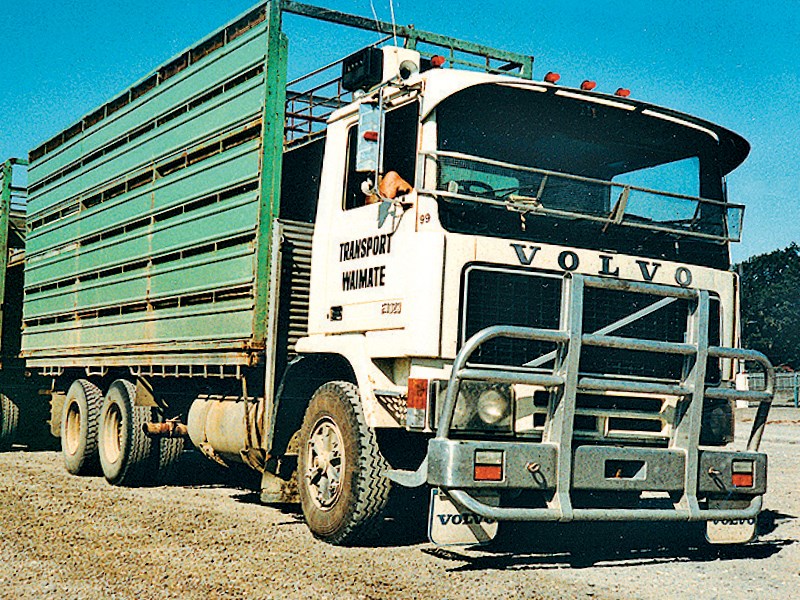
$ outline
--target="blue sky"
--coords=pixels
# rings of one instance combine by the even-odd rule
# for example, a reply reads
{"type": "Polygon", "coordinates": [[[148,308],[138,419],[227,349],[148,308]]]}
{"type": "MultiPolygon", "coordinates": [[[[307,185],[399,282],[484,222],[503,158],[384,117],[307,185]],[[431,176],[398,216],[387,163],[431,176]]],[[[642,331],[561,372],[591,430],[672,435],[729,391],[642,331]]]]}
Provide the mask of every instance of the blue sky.
{"type": "MultiPolygon", "coordinates": [[[[800,170],[800,1],[786,0],[759,4],[737,0],[637,2],[626,1],[520,0],[465,2],[430,0],[394,0],[397,22],[533,55],[536,79],[551,70],[561,73],[563,85],[576,86],[586,78],[598,81],[598,91],[612,92],[621,86],[631,88],[633,97],[693,114],[737,131],[752,143],[751,156],[728,180],[730,200],[747,204],[743,242],[733,247],[735,261],[800,241],[800,201],[796,191],[800,170]]],[[[0,63],[0,158],[23,155],[203,36],[252,7],[251,0],[142,1],[110,2],[106,0],[30,0],[6,3],[3,10],[3,59],[0,63]]],[[[294,72],[344,54],[375,36],[343,36],[295,18],[287,21],[294,72]]],[[[322,6],[371,17],[371,0],[312,0],[322,6]]],[[[372,0],[379,19],[390,20],[389,0],[372,0]]]]}

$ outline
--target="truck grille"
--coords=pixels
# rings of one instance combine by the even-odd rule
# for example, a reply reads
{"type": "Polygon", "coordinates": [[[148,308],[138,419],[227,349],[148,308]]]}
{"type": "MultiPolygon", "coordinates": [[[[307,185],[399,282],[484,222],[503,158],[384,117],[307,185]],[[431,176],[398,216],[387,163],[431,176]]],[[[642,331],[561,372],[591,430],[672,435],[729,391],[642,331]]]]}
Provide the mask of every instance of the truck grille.
{"type": "MultiPolygon", "coordinates": [[[[460,323],[461,345],[475,333],[492,325],[510,325],[559,330],[563,278],[557,275],[504,268],[470,266],[465,271],[460,323]]],[[[583,332],[665,342],[684,342],[689,325],[691,302],[686,299],[674,298],[667,300],[646,293],[591,287],[584,288],[583,307],[583,332]],[[640,318],[624,321],[632,315],[658,303],[662,305],[640,318]]],[[[670,436],[675,414],[675,401],[655,397],[593,393],[578,393],[573,431],[577,440],[627,442],[664,444],[670,436]]],[[[582,374],[594,377],[641,378],[678,382],[682,379],[684,364],[683,356],[588,346],[582,346],[579,367],[582,374]]],[[[495,338],[482,344],[472,356],[470,363],[504,368],[539,367],[549,370],[553,368],[556,344],[524,339],[495,338]]],[[[529,416],[518,422],[515,428],[518,434],[540,436],[544,428],[550,392],[540,390],[527,400],[521,400],[529,416]]],[[[712,298],[710,304],[709,345],[720,345],[720,309],[718,299],[712,298]]],[[[707,382],[716,384],[720,378],[719,360],[710,360],[707,366],[707,382]]]]}
{"type": "MultiPolygon", "coordinates": [[[[512,271],[478,268],[468,268],[465,277],[465,293],[462,305],[461,344],[478,331],[489,326],[501,324],[555,329],[559,329],[559,312],[562,290],[562,281],[559,277],[537,276],[512,271]]],[[[533,341],[501,338],[489,341],[482,345],[473,356],[473,363],[508,366],[519,366],[555,349],[555,344],[533,341]]]]}
{"type": "MultiPolygon", "coordinates": [[[[471,266],[465,270],[461,328],[461,344],[481,329],[494,325],[513,325],[552,329],[559,329],[562,286],[562,278],[554,275],[509,269],[471,266]]],[[[592,347],[584,347],[581,354],[580,371],[586,374],[652,378],[676,381],[681,379],[684,359],[676,355],[660,355],[656,357],[652,353],[592,347]]],[[[637,292],[587,288],[584,295],[583,327],[584,333],[595,333],[658,301],[659,297],[637,292]]],[[[610,335],[668,342],[684,342],[691,305],[687,299],[674,299],[671,303],[614,331],[610,335]]],[[[555,344],[534,341],[499,338],[486,343],[478,349],[471,362],[485,365],[522,366],[556,349],[555,344]]],[[[710,345],[720,345],[719,301],[712,297],[709,339],[710,345]]],[[[708,367],[708,381],[719,381],[719,368],[716,361],[708,367]]],[[[552,367],[552,360],[540,366],[552,367]]]]}

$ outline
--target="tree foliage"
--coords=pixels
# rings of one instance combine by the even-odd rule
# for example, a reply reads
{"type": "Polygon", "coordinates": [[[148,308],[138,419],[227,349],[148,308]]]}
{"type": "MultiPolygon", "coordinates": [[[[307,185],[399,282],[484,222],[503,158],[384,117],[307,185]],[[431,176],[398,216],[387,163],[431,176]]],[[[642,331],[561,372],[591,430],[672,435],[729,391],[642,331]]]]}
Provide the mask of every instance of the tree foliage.
{"type": "Polygon", "coordinates": [[[741,301],[743,342],[745,347],[761,351],[776,365],[786,365],[796,370],[800,369],[800,246],[793,243],[785,249],[752,257],[738,266],[741,277],[741,301]]]}

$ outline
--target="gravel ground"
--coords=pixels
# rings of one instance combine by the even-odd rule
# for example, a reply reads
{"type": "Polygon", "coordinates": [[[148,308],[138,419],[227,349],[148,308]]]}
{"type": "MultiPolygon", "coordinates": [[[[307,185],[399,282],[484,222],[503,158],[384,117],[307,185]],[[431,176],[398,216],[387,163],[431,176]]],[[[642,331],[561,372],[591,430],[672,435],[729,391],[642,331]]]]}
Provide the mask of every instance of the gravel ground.
{"type": "MultiPolygon", "coordinates": [[[[0,599],[101,598],[135,599],[180,598],[214,599],[219,598],[534,598],[746,599],[793,598],[800,584],[800,488],[793,479],[800,436],[800,409],[774,409],[763,446],[770,455],[770,486],[760,524],[762,535],[756,543],[734,548],[707,547],[698,541],[702,530],[687,525],[589,524],[524,526],[512,532],[513,543],[494,550],[438,549],[426,542],[420,532],[403,523],[394,523],[380,548],[335,548],[314,540],[294,507],[261,507],[254,492],[227,484],[200,459],[184,461],[182,479],[207,483],[142,489],[113,488],[101,478],[75,478],[64,472],[58,453],[16,451],[0,455],[0,599]]],[[[743,434],[753,411],[743,411],[739,432],[743,434]]]]}

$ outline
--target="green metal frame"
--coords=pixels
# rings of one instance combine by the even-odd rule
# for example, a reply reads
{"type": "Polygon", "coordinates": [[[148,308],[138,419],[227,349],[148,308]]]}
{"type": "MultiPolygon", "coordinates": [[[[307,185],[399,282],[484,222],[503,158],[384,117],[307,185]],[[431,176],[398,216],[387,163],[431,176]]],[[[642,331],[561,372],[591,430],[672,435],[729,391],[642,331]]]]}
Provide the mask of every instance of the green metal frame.
{"type": "MultiPolygon", "coordinates": [[[[283,0],[283,12],[285,12],[360,29],[404,38],[406,48],[414,49],[420,43],[426,43],[456,51],[505,62],[508,64],[495,71],[511,74],[515,68],[521,78],[532,79],[534,56],[502,50],[479,44],[417,29],[412,26],[404,26],[362,17],[288,0],[283,0]]],[[[457,63],[474,66],[479,65],[455,59],[457,63]]]]}
{"type": "MultiPolygon", "coordinates": [[[[16,165],[27,166],[28,162],[24,159],[10,158],[3,163],[0,172],[0,289],[0,299],[4,299],[6,290],[6,275],[9,257],[9,244],[10,238],[9,231],[11,223],[11,198],[14,191],[24,191],[13,186],[13,170],[16,165]]],[[[2,339],[2,331],[4,307],[4,303],[0,308],[0,339],[2,339]]]]}

